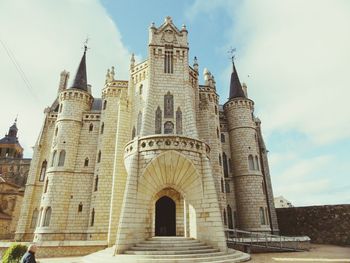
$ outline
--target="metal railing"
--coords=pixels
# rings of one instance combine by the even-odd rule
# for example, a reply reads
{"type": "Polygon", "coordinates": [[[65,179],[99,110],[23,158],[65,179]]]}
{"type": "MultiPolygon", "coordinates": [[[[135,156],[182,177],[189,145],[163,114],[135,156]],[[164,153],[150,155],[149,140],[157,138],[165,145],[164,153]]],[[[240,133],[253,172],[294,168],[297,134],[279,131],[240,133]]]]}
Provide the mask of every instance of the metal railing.
{"type": "Polygon", "coordinates": [[[225,229],[226,239],[228,244],[238,245],[242,245],[251,249],[252,247],[273,249],[281,251],[305,251],[306,249],[302,247],[303,240],[299,237],[290,237],[277,235],[273,235],[268,233],[261,232],[245,231],[237,229],[225,229]]]}

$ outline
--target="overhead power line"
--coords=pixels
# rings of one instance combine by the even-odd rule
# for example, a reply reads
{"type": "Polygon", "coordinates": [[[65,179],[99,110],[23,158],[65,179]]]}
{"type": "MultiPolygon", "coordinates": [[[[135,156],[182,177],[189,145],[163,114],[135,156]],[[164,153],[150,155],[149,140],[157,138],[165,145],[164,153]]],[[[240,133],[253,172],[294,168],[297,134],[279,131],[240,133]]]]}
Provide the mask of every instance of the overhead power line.
{"type": "Polygon", "coordinates": [[[30,82],[23,70],[22,68],[16,59],[14,55],[10,49],[0,37],[0,42],[7,54],[11,61],[14,65],[17,71],[24,83],[30,93],[37,102],[39,102],[39,101],[34,91],[33,87],[30,82]]]}

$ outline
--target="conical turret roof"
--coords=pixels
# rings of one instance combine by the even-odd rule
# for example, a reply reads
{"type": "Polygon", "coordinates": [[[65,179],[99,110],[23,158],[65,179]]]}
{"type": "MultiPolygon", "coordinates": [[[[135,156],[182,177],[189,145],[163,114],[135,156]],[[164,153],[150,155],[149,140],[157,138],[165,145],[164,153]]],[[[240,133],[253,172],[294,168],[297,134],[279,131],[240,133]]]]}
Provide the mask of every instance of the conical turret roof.
{"type": "Polygon", "coordinates": [[[87,48],[85,45],[85,48],[84,53],[82,57],[77,71],[75,76],[74,81],[71,87],[71,88],[80,89],[88,92],[87,78],[86,63],[86,52],[87,48]]]}
{"type": "Polygon", "coordinates": [[[246,97],[242,88],[241,82],[240,82],[237,71],[235,67],[234,60],[232,63],[233,67],[232,74],[231,72],[230,88],[230,92],[229,99],[234,98],[240,97],[244,98],[246,97]]]}

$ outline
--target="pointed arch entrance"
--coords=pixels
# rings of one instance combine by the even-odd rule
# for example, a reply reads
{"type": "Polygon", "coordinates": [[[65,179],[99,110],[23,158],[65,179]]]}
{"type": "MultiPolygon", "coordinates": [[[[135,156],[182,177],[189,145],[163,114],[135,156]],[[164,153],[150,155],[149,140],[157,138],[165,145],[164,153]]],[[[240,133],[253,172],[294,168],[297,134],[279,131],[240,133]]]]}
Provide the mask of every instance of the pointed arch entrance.
{"type": "Polygon", "coordinates": [[[176,205],[174,201],[170,198],[166,196],[164,196],[159,199],[158,200],[155,205],[155,236],[176,236],[176,205]]]}

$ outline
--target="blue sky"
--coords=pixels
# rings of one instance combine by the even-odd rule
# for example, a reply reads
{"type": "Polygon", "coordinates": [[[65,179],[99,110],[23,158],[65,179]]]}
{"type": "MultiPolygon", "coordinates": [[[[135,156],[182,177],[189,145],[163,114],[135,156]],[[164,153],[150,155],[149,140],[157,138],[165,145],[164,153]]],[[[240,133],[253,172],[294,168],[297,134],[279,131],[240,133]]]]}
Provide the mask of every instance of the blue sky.
{"type": "Polygon", "coordinates": [[[88,81],[93,85],[93,95],[100,97],[106,71],[113,64],[116,68],[116,78],[127,80],[130,56],[133,51],[139,60],[147,58],[148,28],[152,21],[159,27],[167,15],[171,16],[178,27],[185,23],[189,32],[190,60],[195,56],[199,58],[200,72],[206,67],[214,74],[221,103],[226,102],[231,67],[227,51],[231,46],[236,48],[236,65],[242,82],[247,82],[249,95],[255,102],[255,114],[262,120],[263,130],[269,152],[270,166],[275,196],[282,195],[296,205],[350,203],[350,153],[350,122],[348,104],[350,93],[349,71],[350,67],[350,1],[307,0],[253,0],[249,1],[217,0],[166,1],[162,0],[139,1],[85,0],[70,0],[52,1],[36,0],[28,1],[0,1],[0,72],[4,72],[0,79],[0,88],[2,101],[0,111],[0,133],[5,134],[18,113],[19,138],[25,150],[25,156],[31,156],[33,147],[42,124],[44,108],[52,103],[56,95],[60,71],[65,69],[74,74],[82,53],[82,43],[88,34],[90,38],[88,56],[88,81]],[[18,62],[30,84],[26,85],[14,65],[13,58],[18,62]],[[4,47],[12,53],[12,61],[4,47]]]}

